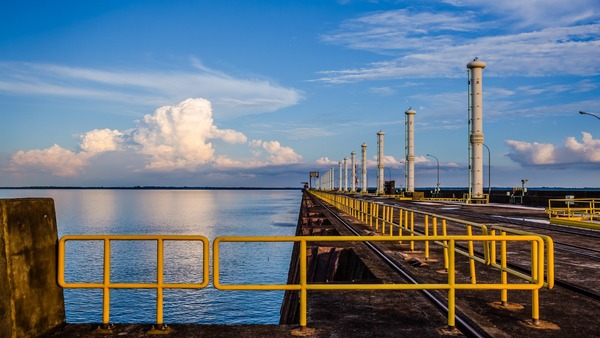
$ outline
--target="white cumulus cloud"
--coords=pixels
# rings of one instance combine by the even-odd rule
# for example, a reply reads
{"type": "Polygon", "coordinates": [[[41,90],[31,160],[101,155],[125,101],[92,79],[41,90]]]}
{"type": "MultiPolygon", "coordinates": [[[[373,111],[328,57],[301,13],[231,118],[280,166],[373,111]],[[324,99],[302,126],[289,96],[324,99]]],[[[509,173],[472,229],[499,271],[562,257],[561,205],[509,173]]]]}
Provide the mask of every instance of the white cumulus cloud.
{"type": "Polygon", "coordinates": [[[282,145],[277,141],[248,140],[246,136],[241,132],[230,129],[220,129],[214,124],[211,102],[201,98],[184,100],[176,105],[160,107],[137,123],[137,127],[126,131],[103,129],[95,129],[80,136],[78,152],[62,148],[58,144],[49,148],[15,152],[11,159],[10,171],[17,172],[24,170],[40,170],[49,172],[54,176],[73,177],[81,173],[94,157],[103,153],[116,151],[131,154],[131,158],[142,159],[132,171],[136,172],[145,171],[169,172],[182,170],[194,173],[206,168],[227,169],[244,169],[298,163],[302,161],[302,157],[291,148],[282,145]],[[226,154],[220,154],[213,143],[216,139],[231,144],[239,144],[249,152],[248,158],[235,158],[226,154]]]}
{"type": "Polygon", "coordinates": [[[21,150],[11,156],[12,161],[10,171],[18,172],[20,168],[26,168],[52,172],[53,175],[61,177],[69,177],[77,175],[87,164],[90,155],[85,152],[77,153],[63,148],[56,144],[51,147],[41,150],[37,149],[26,151],[21,150]]]}
{"type": "Polygon", "coordinates": [[[317,165],[318,164],[323,165],[335,165],[339,163],[335,161],[330,159],[327,157],[322,157],[316,160],[317,165]]]}
{"type": "Polygon", "coordinates": [[[123,133],[122,133],[117,130],[104,129],[100,130],[96,129],[86,133],[86,134],[81,137],[80,147],[82,151],[90,154],[99,153],[107,151],[114,151],[119,149],[122,142],[123,133]]]}
{"type": "Polygon", "coordinates": [[[250,143],[256,147],[261,147],[267,152],[268,156],[268,164],[277,165],[298,163],[302,161],[302,156],[296,153],[292,148],[283,146],[277,141],[265,141],[255,140],[250,143]]]}
{"type": "Polygon", "coordinates": [[[213,160],[214,148],[208,140],[213,136],[213,124],[211,106],[209,101],[204,99],[188,99],[174,106],[165,106],[158,109],[152,114],[147,114],[139,124],[137,131],[133,135],[133,139],[141,148],[139,152],[150,157],[150,161],[145,165],[146,169],[157,170],[164,170],[181,169],[192,170],[213,160]]]}
{"type": "Polygon", "coordinates": [[[514,161],[524,166],[538,166],[561,165],[581,163],[600,163],[600,140],[594,138],[590,133],[582,132],[582,142],[577,141],[576,137],[568,137],[562,147],[556,147],[552,144],[532,142],[532,143],[522,141],[510,140],[504,141],[510,150],[507,156],[514,161]]]}

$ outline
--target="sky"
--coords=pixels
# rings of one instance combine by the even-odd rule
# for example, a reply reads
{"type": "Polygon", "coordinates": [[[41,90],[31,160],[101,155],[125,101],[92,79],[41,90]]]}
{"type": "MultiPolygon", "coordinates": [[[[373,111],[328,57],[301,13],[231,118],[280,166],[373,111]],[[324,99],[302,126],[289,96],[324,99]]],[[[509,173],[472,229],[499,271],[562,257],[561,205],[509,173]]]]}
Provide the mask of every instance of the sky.
{"type": "Polygon", "coordinates": [[[3,1],[0,5],[0,186],[183,186],[300,187],[311,171],[339,170],[338,163],[355,150],[360,165],[361,144],[367,144],[368,186],[376,186],[377,131],[384,131],[385,179],[395,180],[398,188],[405,186],[405,110],[415,109],[415,188],[436,186],[438,167],[441,187],[468,187],[468,77],[466,65],[476,57],[487,63],[483,73],[483,133],[490,157],[484,149],[484,187],[513,187],[528,179],[527,187],[600,187],[600,117],[579,114],[579,110],[600,116],[600,4],[597,0],[411,1],[296,0],[192,1],[3,1]]]}

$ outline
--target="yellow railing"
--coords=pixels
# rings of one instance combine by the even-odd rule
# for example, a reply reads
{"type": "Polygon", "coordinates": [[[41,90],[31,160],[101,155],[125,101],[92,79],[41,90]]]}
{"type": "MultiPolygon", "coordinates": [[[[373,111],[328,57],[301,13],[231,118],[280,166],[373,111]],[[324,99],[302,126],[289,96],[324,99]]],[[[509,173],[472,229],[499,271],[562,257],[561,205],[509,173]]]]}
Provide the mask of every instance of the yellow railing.
{"type": "Polygon", "coordinates": [[[59,242],[58,275],[58,284],[64,288],[94,288],[103,290],[103,324],[108,325],[110,318],[110,289],[156,289],[157,293],[156,316],[156,322],[159,326],[163,324],[163,289],[200,289],[206,287],[209,282],[209,242],[207,238],[203,236],[191,235],[69,235],[61,238],[59,242]],[[156,283],[114,283],[110,281],[111,261],[111,241],[157,241],[157,260],[156,283]],[[203,280],[198,283],[165,283],[163,278],[164,268],[164,241],[193,241],[202,242],[203,262],[203,280]],[[103,281],[100,283],[73,283],[65,281],[65,247],[67,241],[103,241],[104,246],[103,257],[103,281]]]}
{"type": "MultiPolygon", "coordinates": [[[[389,205],[376,201],[367,201],[363,199],[317,191],[311,191],[311,193],[342,211],[380,232],[391,236],[395,234],[400,236],[407,232],[411,237],[435,235],[447,235],[447,223],[453,223],[463,227],[466,235],[473,235],[473,230],[478,231],[482,235],[488,235],[487,225],[485,225],[449,217],[389,205]],[[423,219],[422,230],[416,229],[415,214],[423,219]],[[394,222],[396,214],[398,221],[394,222]]],[[[485,245],[481,248],[484,254],[483,259],[473,254],[474,250],[471,242],[467,251],[457,248],[457,252],[471,258],[472,273],[473,279],[475,275],[473,260],[479,262],[489,264],[488,249],[485,245]]],[[[424,249],[425,260],[430,260],[430,240],[423,243],[424,249]]],[[[411,251],[415,252],[415,241],[408,241],[411,251]]],[[[445,268],[448,268],[447,259],[445,259],[445,268]]]]}
{"type": "MultiPolygon", "coordinates": [[[[490,245],[491,265],[500,270],[502,283],[507,282],[509,274],[519,277],[527,281],[531,277],[531,282],[539,280],[544,280],[544,275],[539,275],[537,264],[544,264],[544,260],[538,261],[532,257],[531,261],[532,267],[532,275],[529,276],[513,268],[510,268],[507,262],[507,241],[500,241],[500,263],[498,263],[496,241],[491,241],[490,245]]],[[[551,237],[544,235],[537,235],[544,240],[547,246],[547,276],[545,280],[544,286],[550,289],[554,287],[554,247],[551,237]]],[[[529,233],[513,229],[497,226],[492,226],[490,230],[491,234],[496,236],[496,231],[500,233],[500,239],[508,235],[527,236],[529,233]]],[[[532,290],[532,317],[535,323],[537,317],[539,320],[539,289],[537,290],[532,290]]],[[[508,289],[501,289],[501,300],[502,304],[508,304],[508,289]]],[[[532,251],[539,249],[535,247],[537,243],[532,242],[532,251]]]]}
{"type": "MultiPolygon", "coordinates": [[[[404,236],[308,236],[258,237],[217,237],[213,243],[213,283],[216,289],[225,290],[294,290],[300,292],[300,326],[307,327],[307,292],[311,290],[427,290],[432,289],[448,291],[448,326],[455,326],[455,302],[456,290],[500,290],[504,293],[508,290],[532,290],[532,319],[539,322],[539,289],[544,286],[550,287],[553,283],[553,269],[548,271],[548,283],[544,283],[544,264],[545,240],[543,236],[521,233],[507,234],[507,229],[495,228],[500,234],[473,236],[461,236],[437,235],[424,237],[404,236]],[[307,279],[307,242],[361,242],[410,241],[433,241],[447,246],[447,283],[421,284],[338,284],[332,283],[322,284],[310,283],[307,279]],[[299,242],[299,281],[295,284],[221,284],[220,279],[220,244],[226,242],[299,242]],[[502,261],[500,269],[503,273],[499,283],[477,284],[474,279],[469,283],[457,283],[456,278],[456,253],[463,254],[457,247],[460,242],[471,243],[475,242],[490,243],[501,243],[500,254],[502,261]],[[518,272],[519,280],[523,283],[509,282],[503,272],[512,272],[506,266],[507,242],[530,242],[531,254],[531,275],[518,272]]],[[[200,289],[208,286],[209,272],[209,240],[202,236],[170,235],[74,235],[61,238],[59,245],[58,284],[64,288],[94,288],[103,289],[103,324],[108,324],[110,317],[110,289],[157,289],[156,323],[163,325],[163,289],[171,288],[190,289],[200,289]],[[117,240],[142,241],[157,241],[157,283],[114,283],[110,281],[110,242],[117,240]],[[164,241],[201,241],[203,248],[203,279],[201,283],[163,283],[164,241]],[[65,245],[67,241],[104,241],[103,283],[70,283],[65,281],[65,245]]],[[[495,248],[491,255],[493,265],[497,261],[495,248]]],[[[548,267],[554,266],[548,262],[548,267]]],[[[244,271],[241,267],[238,271],[244,271]]]]}
{"type": "Polygon", "coordinates": [[[600,219],[600,199],[588,199],[582,198],[578,199],[572,198],[567,198],[563,199],[548,199],[548,208],[546,211],[550,218],[564,219],[580,221],[586,221],[590,222],[600,219]]]}
{"type": "MultiPolygon", "coordinates": [[[[419,211],[384,204],[380,202],[372,202],[346,196],[316,191],[310,191],[317,197],[325,201],[341,211],[355,218],[369,226],[373,227],[383,235],[394,236],[395,232],[400,237],[406,231],[410,235],[407,240],[410,245],[410,252],[415,252],[414,240],[423,242],[425,260],[430,260],[430,250],[429,243],[431,238],[430,233],[434,237],[441,233],[442,237],[448,235],[447,224],[451,222],[465,229],[467,238],[479,237],[473,234],[473,229],[479,230],[482,236],[490,234],[487,227],[481,224],[419,211]],[[419,215],[422,219],[422,231],[415,230],[417,226],[414,215],[419,215]],[[398,215],[395,223],[394,215],[398,215]]],[[[433,243],[443,246],[444,269],[449,272],[452,267],[450,263],[450,254],[455,252],[468,258],[471,282],[476,285],[476,262],[492,266],[502,271],[503,279],[507,280],[507,273],[521,279],[528,280],[527,276],[515,269],[509,268],[505,265],[497,264],[495,242],[482,242],[483,258],[475,254],[474,247],[474,241],[468,241],[466,250],[459,246],[455,246],[451,249],[447,242],[437,240],[433,243]]],[[[554,284],[554,250],[552,238],[546,236],[494,226],[493,236],[497,230],[503,235],[507,233],[518,236],[537,236],[546,242],[546,264],[548,270],[544,286],[551,289],[554,284]]],[[[539,307],[535,306],[533,310],[534,314],[532,318],[537,322],[539,307]]],[[[505,290],[502,294],[502,304],[506,303],[507,295],[505,290]]],[[[539,298],[536,292],[533,296],[534,303],[538,303],[539,298]]],[[[544,262],[544,258],[540,261],[536,261],[536,265],[544,262]]],[[[544,280],[544,275],[540,275],[541,280],[544,280]]],[[[500,242],[504,244],[504,255],[506,242],[500,242]]]]}
{"type": "MultiPolygon", "coordinates": [[[[544,286],[544,239],[536,235],[510,235],[504,234],[500,236],[493,235],[481,236],[436,236],[413,238],[408,236],[318,236],[276,237],[239,237],[229,236],[216,238],[213,244],[213,281],[215,288],[222,290],[289,290],[300,291],[300,309],[299,324],[304,328],[307,324],[307,292],[313,290],[447,290],[448,304],[448,326],[455,327],[455,320],[456,290],[532,290],[533,305],[532,318],[534,322],[539,322],[539,302],[537,298],[538,290],[544,286]],[[307,242],[377,242],[406,241],[408,240],[424,241],[428,240],[443,242],[448,248],[448,266],[447,283],[409,284],[386,284],[310,283],[307,279],[307,242]],[[220,279],[220,244],[226,242],[299,242],[299,281],[295,284],[221,284],[220,279]],[[503,279],[498,283],[459,283],[456,279],[456,248],[458,242],[481,242],[485,243],[494,242],[506,243],[511,242],[529,242],[531,250],[531,275],[524,275],[519,279],[523,283],[509,283],[507,279],[503,279]]],[[[506,245],[502,245],[501,256],[506,258],[506,245]]]]}

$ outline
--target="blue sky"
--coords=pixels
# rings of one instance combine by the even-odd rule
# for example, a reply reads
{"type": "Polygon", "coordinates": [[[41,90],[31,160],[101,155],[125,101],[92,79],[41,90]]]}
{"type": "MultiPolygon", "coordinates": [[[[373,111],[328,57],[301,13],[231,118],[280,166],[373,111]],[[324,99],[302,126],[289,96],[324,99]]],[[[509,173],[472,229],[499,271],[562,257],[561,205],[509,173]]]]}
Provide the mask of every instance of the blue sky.
{"type": "MultiPolygon", "coordinates": [[[[308,171],[324,172],[355,150],[360,158],[361,143],[368,144],[369,186],[375,186],[376,132],[385,131],[385,175],[404,185],[404,112],[410,107],[416,111],[415,122],[416,188],[435,186],[437,165],[429,153],[439,158],[441,187],[468,186],[467,63],[477,56],[488,65],[483,72],[483,114],[485,143],[490,147],[492,186],[518,186],[525,177],[530,187],[600,187],[600,119],[578,114],[580,110],[600,115],[600,4],[597,0],[415,1],[64,1],[2,2],[0,13],[0,186],[58,185],[111,186],[154,185],[199,186],[297,186],[308,179],[308,171]]],[[[488,186],[486,153],[484,186],[488,186]]]]}

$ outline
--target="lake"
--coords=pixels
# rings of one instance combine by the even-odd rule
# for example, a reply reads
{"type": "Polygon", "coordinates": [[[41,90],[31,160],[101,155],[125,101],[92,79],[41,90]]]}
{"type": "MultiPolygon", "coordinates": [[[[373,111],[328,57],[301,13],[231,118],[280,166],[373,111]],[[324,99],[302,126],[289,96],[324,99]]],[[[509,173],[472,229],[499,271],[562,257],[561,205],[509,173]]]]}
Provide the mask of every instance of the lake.
{"type": "MultiPolygon", "coordinates": [[[[302,194],[300,190],[204,190],[94,189],[0,189],[0,198],[37,197],[52,197],[55,202],[59,236],[78,234],[185,234],[206,236],[210,241],[219,236],[294,236],[302,194]]],[[[278,324],[283,291],[220,291],[212,288],[212,277],[208,288],[196,290],[164,290],[164,323],[233,324],[278,324]]],[[[221,248],[221,283],[285,284],[292,250],[292,243],[222,243],[221,248]]],[[[111,241],[111,282],[156,282],[156,241],[111,241]]],[[[156,323],[156,291],[151,289],[128,290],[114,288],[111,292],[110,323],[156,323]]],[[[202,279],[202,251],[199,242],[166,241],[165,246],[165,283],[200,283],[202,279]]],[[[66,282],[102,282],[103,242],[68,241],[66,248],[66,282]]],[[[71,323],[94,323],[102,321],[102,291],[93,289],[64,289],[67,321],[71,323]]]]}

